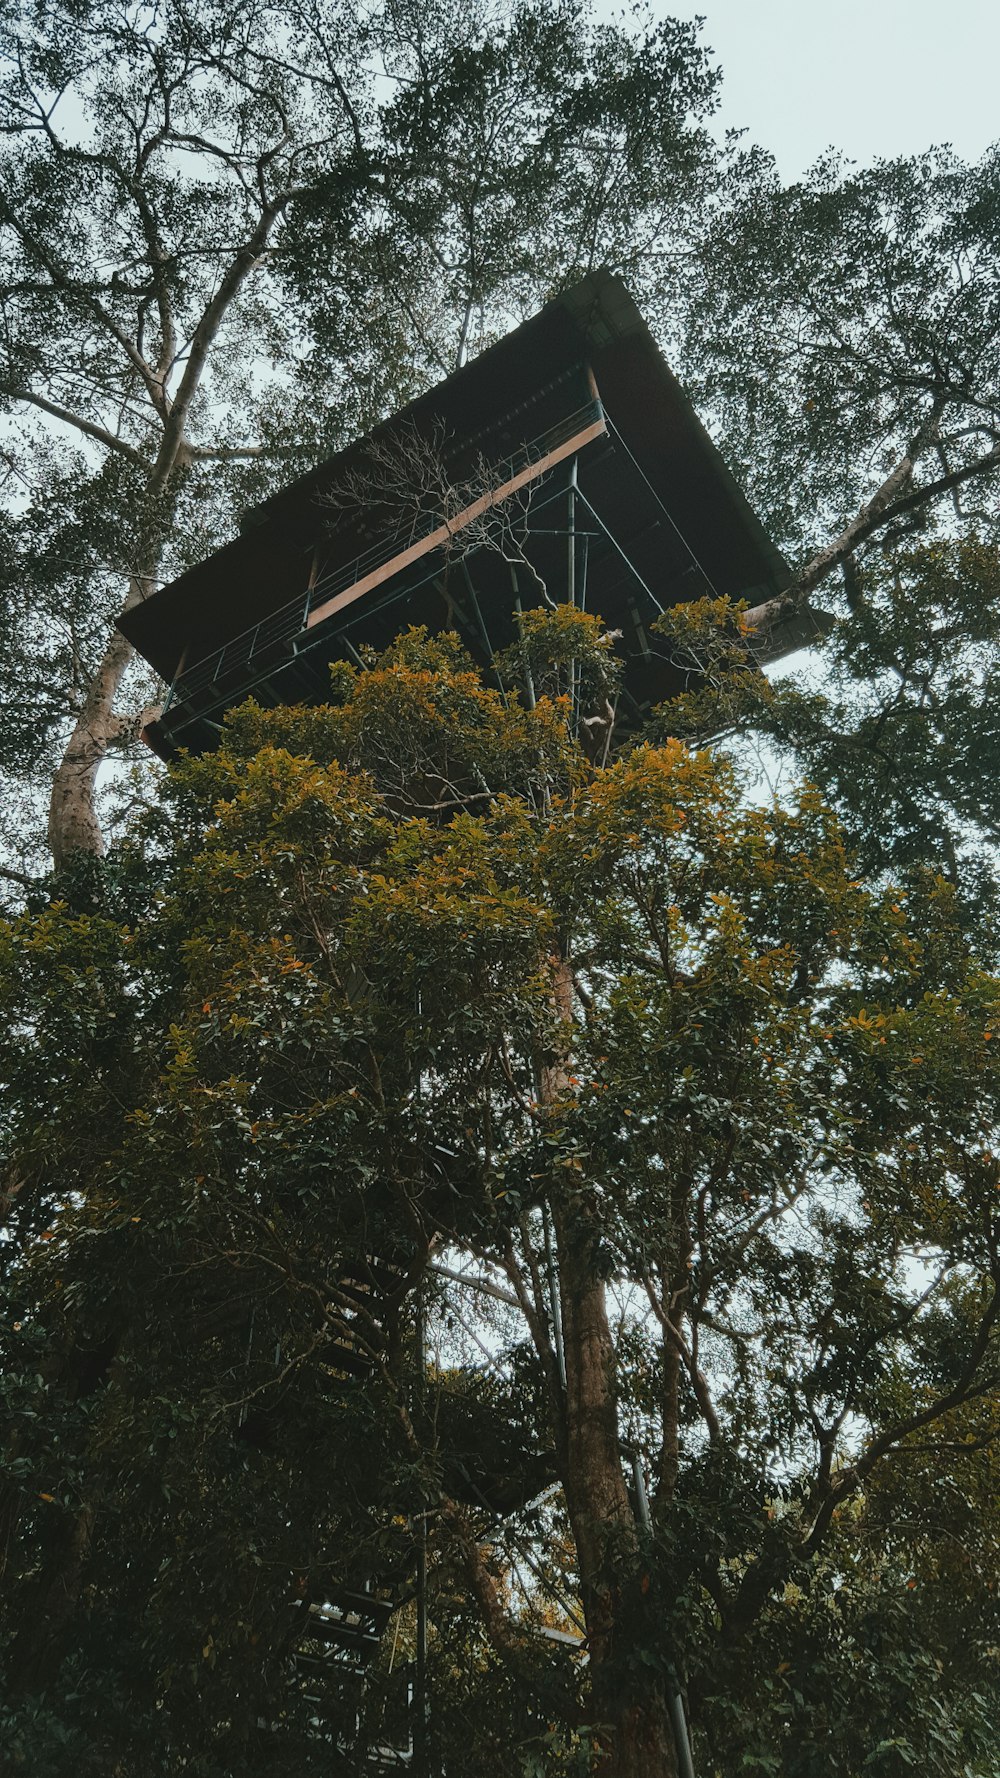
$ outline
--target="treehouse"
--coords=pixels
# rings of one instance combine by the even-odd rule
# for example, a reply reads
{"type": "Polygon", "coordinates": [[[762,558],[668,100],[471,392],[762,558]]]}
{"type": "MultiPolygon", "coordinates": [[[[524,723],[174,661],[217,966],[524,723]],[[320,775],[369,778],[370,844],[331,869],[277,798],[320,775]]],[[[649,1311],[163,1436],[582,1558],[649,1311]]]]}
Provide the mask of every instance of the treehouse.
{"type": "MultiPolygon", "coordinates": [[[[618,725],[635,729],[652,706],[679,688],[678,669],[651,629],[662,610],[708,595],[760,602],[785,588],[790,575],[663,358],[637,308],[618,277],[594,272],[407,408],[246,515],[240,536],[123,615],[119,627],[170,687],[162,713],[144,732],[149,745],[165,760],[183,748],[199,753],[215,746],[226,710],[251,696],[266,705],[325,701],[332,660],[359,661],[363,646],[385,647],[406,624],[455,630],[483,666],[515,638],[518,612],[541,603],[571,603],[599,613],[617,637],[625,675],[618,725]]],[[[802,642],[802,619],[771,632],[759,659],[775,657],[802,642]]]]}
{"type": "MultiPolygon", "coordinates": [[[[759,602],[781,593],[790,575],[664,361],[631,297],[618,279],[602,271],[588,277],[390,420],[246,515],[240,536],[124,615],[119,627],[170,687],[162,713],[145,735],[160,757],[215,747],[226,711],[250,696],[267,705],[326,701],[331,661],[361,662],[365,647],[384,648],[405,625],[455,630],[484,669],[516,638],[519,613],[539,604],[571,603],[599,614],[615,636],[625,681],[615,721],[626,733],[683,684],[683,673],[654,626],[662,611],[707,595],[759,602]]],[[[396,1715],[396,1744],[370,1759],[366,1770],[429,1769],[424,1749],[426,1624],[421,1515],[402,1531],[398,1561],[329,1581],[320,1596],[295,1601],[302,1620],[289,1682],[308,1704],[317,1732],[346,1760],[388,1622],[415,1600],[416,1660],[396,1675],[407,1693],[396,1715]]],[[[497,1523],[539,1495],[553,1477],[518,1446],[515,1428],[486,1424],[469,1394],[469,1451],[447,1487],[477,1515],[497,1523]]],[[[348,1321],[336,1362],[343,1375],[365,1383],[373,1340],[397,1305],[400,1276],[380,1255],[368,1255],[342,1281],[341,1296],[364,1317],[365,1340],[356,1351],[348,1321]]],[[[758,661],[796,647],[816,620],[794,618],[770,632],[758,661]]],[[[260,1413],[242,1418],[237,1435],[248,1448],[281,1435],[260,1413]]]]}

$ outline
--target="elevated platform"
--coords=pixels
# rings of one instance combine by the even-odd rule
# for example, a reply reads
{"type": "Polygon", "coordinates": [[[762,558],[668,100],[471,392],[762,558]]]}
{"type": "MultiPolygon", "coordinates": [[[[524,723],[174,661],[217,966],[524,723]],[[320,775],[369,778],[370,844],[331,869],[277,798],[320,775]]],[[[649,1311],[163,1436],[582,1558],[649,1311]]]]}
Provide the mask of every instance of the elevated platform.
{"type": "MultiPolygon", "coordinates": [[[[659,611],[708,594],[760,601],[782,591],[790,575],[668,367],[624,285],[608,273],[594,273],[379,428],[247,515],[242,535],[122,616],[118,625],[171,688],[162,715],[145,736],[161,757],[214,747],[226,710],[251,695],[266,704],[324,701],[331,660],[356,660],[363,644],[382,648],[408,623],[456,630],[483,665],[514,638],[517,608],[567,600],[598,612],[621,637],[626,692],[621,718],[627,728],[678,687],[678,675],[649,629],[659,611]]],[[[771,658],[802,640],[778,631],[768,639],[771,658]]]]}

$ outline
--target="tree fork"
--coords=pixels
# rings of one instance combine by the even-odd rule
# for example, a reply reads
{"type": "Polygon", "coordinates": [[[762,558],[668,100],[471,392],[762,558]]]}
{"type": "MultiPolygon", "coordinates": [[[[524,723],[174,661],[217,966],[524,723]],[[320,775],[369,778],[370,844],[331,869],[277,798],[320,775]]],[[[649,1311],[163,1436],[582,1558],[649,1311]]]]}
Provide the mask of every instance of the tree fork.
{"type": "MultiPolygon", "coordinates": [[[[114,699],[134,650],[119,632],[111,639],[88,690],[85,702],[56,772],[49,805],[48,840],[57,870],[77,850],[101,858],[106,850],[95,806],[96,775],[112,743],[130,730],[137,733],[143,719],[128,721],[113,714],[114,699]]],[[[146,497],[157,501],[165,495],[176,471],[190,459],[185,427],[214,343],[232,305],[266,249],[273,226],[295,194],[286,190],[265,204],[247,242],[237,249],[218,287],[202,313],[189,345],[186,364],[174,399],[163,399],[163,364],[154,372],[130,340],[118,339],[146,381],[163,424],[161,440],[149,472],[146,497]]],[[[133,577],[125,610],[154,589],[156,571],[147,571],[133,577]]],[[[121,441],[105,438],[101,441],[121,450],[121,441]]],[[[94,427],[86,423],[82,429],[93,435],[94,427]]],[[[159,558],[159,539],[151,555],[159,558]]]]}

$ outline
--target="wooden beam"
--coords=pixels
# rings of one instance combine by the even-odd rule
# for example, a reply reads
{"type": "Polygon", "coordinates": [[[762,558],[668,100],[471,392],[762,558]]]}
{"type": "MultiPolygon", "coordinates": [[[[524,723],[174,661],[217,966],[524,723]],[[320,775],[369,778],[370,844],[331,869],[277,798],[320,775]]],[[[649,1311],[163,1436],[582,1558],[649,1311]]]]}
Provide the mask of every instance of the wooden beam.
{"type": "Polygon", "coordinates": [[[316,626],[434,550],[442,546],[474,520],[532,482],[606,432],[605,420],[601,418],[591,423],[506,481],[477,499],[459,513],[451,524],[438,526],[426,536],[397,554],[343,591],[317,606],[308,616],[307,629],[316,626]]]}

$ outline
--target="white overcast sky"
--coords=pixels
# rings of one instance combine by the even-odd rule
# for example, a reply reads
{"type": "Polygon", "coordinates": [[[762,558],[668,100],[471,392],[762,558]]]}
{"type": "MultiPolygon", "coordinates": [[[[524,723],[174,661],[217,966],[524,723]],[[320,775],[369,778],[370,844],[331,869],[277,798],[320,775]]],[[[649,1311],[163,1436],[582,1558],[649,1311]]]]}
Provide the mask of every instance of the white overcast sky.
{"type": "Polygon", "coordinates": [[[705,17],[702,40],[713,49],[724,73],[721,113],[722,127],[747,127],[751,139],[774,152],[783,179],[794,180],[829,146],[836,146],[863,165],[879,157],[918,152],[932,144],[949,142],[964,159],[977,159],[1000,134],[1000,0],[699,0],[653,0],[653,11],[683,18],[705,17]]]}

